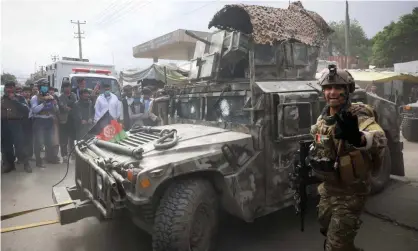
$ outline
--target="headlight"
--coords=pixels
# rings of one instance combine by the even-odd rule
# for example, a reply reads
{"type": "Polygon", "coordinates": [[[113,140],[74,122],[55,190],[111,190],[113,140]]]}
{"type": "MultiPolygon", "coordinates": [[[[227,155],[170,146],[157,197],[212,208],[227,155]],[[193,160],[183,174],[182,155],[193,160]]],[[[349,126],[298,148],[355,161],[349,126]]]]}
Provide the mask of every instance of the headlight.
{"type": "Polygon", "coordinates": [[[97,189],[98,191],[102,191],[103,185],[103,180],[101,176],[97,174],[96,177],[97,185],[97,189]]]}

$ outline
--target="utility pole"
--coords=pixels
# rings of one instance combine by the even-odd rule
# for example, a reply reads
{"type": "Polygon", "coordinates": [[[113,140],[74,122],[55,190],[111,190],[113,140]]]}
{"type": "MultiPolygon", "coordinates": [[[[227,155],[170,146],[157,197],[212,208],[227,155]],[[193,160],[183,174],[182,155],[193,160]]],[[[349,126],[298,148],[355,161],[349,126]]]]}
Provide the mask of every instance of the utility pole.
{"type": "Polygon", "coordinates": [[[346,62],[346,69],[350,68],[349,67],[349,60],[348,60],[350,55],[349,46],[349,39],[350,31],[349,33],[350,23],[349,14],[348,1],[346,0],[346,9],[345,26],[345,50],[346,58],[345,56],[346,62]]]}
{"type": "Polygon", "coordinates": [[[82,57],[82,46],[81,39],[86,37],[84,37],[80,36],[85,33],[83,32],[81,32],[80,29],[80,24],[86,24],[86,21],[85,21],[81,23],[78,19],[77,22],[73,22],[71,19],[71,23],[76,24],[77,24],[78,28],[78,32],[73,34],[78,35],[73,38],[77,38],[79,42],[79,56],[80,60],[84,59],[82,57]]]}
{"type": "Polygon", "coordinates": [[[39,66],[40,70],[41,76],[44,76],[44,66],[39,66]]]}
{"type": "Polygon", "coordinates": [[[57,62],[55,61],[59,60],[59,55],[51,55],[51,58],[53,62],[57,62]]]}

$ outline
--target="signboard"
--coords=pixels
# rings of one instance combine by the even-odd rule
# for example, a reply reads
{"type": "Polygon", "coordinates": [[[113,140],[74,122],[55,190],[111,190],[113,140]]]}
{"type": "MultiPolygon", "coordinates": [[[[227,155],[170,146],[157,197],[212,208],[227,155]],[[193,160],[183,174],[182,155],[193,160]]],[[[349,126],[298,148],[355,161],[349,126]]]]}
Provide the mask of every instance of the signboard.
{"type": "Polygon", "coordinates": [[[69,57],[62,57],[62,60],[73,61],[90,62],[89,61],[88,59],[71,58],[69,57]]]}
{"type": "Polygon", "coordinates": [[[135,48],[136,52],[138,53],[151,50],[162,46],[171,43],[169,42],[173,42],[174,36],[175,38],[174,32],[164,35],[159,37],[143,44],[139,45],[135,48]]]}

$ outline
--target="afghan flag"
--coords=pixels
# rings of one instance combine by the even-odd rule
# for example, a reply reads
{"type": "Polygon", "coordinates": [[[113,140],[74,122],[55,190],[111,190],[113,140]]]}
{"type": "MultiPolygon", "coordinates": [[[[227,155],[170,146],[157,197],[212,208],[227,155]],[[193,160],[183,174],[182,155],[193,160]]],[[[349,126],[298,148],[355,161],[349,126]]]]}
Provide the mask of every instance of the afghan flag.
{"type": "Polygon", "coordinates": [[[108,110],[99,120],[92,129],[91,133],[96,135],[95,137],[98,139],[111,142],[115,142],[115,143],[127,138],[127,134],[126,133],[123,129],[121,124],[109,114],[108,110]]]}

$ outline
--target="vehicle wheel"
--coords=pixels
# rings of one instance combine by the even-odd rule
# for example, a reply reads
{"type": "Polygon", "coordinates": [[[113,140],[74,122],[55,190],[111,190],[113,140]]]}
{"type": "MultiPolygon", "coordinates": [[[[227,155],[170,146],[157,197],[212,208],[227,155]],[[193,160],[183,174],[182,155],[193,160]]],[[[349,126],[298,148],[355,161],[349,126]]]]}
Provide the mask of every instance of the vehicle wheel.
{"type": "Polygon", "coordinates": [[[219,218],[219,204],[216,192],[210,182],[206,180],[185,180],[173,184],[167,189],[156,212],[152,242],[154,251],[205,251],[214,250],[219,218]]]}
{"type": "Polygon", "coordinates": [[[402,134],[403,136],[407,141],[414,142],[418,141],[418,134],[413,134],[412,131],[412,127],[411,122],[412,122],[409,118],[405,117],[404,118],[402,124],[402,134]]]}
{"type": "Polygon", "coordinates": [[[378,168],[372,171],[371,176],[371,192],[372,194],[376,194],[382,191],[388,182],[390,178],[391,168],[391,158],[389,148],[390,147],[386,146],[383,160],[380,168],[378,168]]]}

